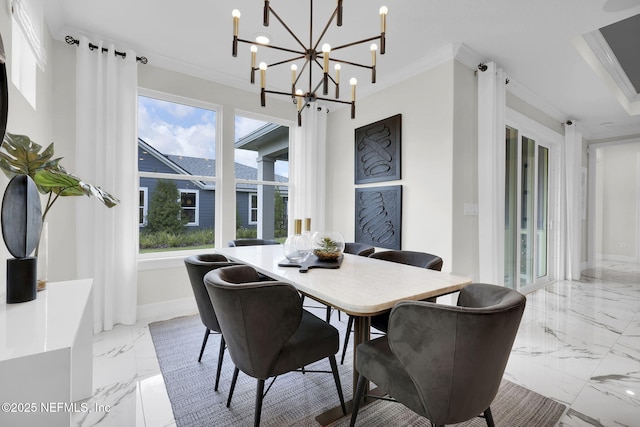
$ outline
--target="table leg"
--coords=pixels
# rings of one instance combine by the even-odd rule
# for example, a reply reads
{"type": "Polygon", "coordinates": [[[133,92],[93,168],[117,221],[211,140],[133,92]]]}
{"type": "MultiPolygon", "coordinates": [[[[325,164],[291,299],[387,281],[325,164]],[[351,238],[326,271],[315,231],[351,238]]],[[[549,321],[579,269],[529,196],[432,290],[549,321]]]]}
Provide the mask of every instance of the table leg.
{"type": "MultiPolygon", "coordinates": [[[[353,356],[353,389],[352,396],[355,397],[355,393],[359,375],[356,368],[356,350],[358,345],[362,343],[370,340],[370,330],[371,320],[369,316],[362,317],[356,315],[354,323],[353,356]]],[[[369,390],[368,383],[365,390],[365,395],[369,390]]]]}
{"type": "MultiPolygon", "coordinates": [[[[353,410],[353,398],[355,395],[357,384],[359,374],[356,369],[356,349],[359,344],[368,341],[370,338],[370,317],[363,317],[355,316],[354,325],[354,338],[353,336],[354,355],[352,364],[353,370],[352,399],[345,402],[348,415],[353,410]]],[[[344,416],[341,407],[335,407],[316,417],[316,421],[322,426],[326,426],[336,421],[344,416]]],[[[369,384],[366,385],[365,393],[369,395],[369,384]]]]}

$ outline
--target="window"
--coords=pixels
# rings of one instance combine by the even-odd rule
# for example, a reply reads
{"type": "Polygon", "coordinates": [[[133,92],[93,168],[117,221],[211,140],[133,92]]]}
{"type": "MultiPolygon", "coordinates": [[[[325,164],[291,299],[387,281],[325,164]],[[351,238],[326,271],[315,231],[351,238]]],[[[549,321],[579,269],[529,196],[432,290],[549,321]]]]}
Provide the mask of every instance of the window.
{"type": "Polygon", "coordinates": [[[139,226],[145,226],[146,222],[148,202],[148,189],[145,187],[141,187],[139,190],[139,226]]]}
{"type": "Polygon", "coordinates": [[[12,82],[35,110],[36,108],[36,66],[44,71],[46,63],[46,53],[43,42],[43,31],[44,25],[42,0],[11,0],[12,22],[12,82]]]}
{"type": "Polygon", "coordinates": [[[236,224],[236,238],[257,237],[267,239],[284,239],[287,235],[288,166],[289,144],[289,130],[288,126],[236,114],[235,121],[235,170],[237,199],[239,206],[236,224]]]}
{"type": "Polygon", "coordinates": [[[257,193],[250,193],[249,196],[250,201],[249,204],[249,224],[257,224],[258,220],[258,197],[257,193]]]}
{"type": "Polygon", "coordinates": [[[198,214],[198,200],[199,192],[192,190],[185,190],[181,189],[180,192],[181,220],[186,220],[186,225],[191,226],[197,226],[199,221],[198,220],[199,215],[198,214]]]}
{"type": "Polygon", "coordinates": [[[139,229],[140,253],[210,248],[214,246],[216,169],[215,154],[218,116],[214,106],[163,94],[152,93],[155,97],[143,96],[151,91],[141,90],[138,105],[138,159],[141,225],[139,229]]]}

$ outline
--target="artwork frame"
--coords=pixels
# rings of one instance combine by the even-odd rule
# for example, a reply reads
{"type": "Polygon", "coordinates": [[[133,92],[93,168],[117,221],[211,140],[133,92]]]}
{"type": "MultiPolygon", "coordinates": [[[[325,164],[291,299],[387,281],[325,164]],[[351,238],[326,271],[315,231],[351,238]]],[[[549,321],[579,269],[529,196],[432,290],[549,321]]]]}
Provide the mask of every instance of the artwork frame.
{"type": "Polygon", "coordinates": [[[376,182],[397,180],[401,179],[401,137],[402,115],[398,114],[355,129],[354,136],[355,166],[355,184],[363,184],[376,182]]]}
{"type": "Polygon", "coordinates": [[[392,186],[355,188],[355,240],[360,243],[365,243],[375,246],[395,250],[401,250],[402,212],[402,184],[392,186]]]}

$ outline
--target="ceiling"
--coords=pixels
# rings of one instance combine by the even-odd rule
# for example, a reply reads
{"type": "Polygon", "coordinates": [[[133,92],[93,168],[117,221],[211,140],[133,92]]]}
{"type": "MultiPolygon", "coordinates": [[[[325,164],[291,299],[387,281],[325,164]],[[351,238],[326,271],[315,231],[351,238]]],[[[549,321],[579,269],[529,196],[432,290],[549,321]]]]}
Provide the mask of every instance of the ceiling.
{"type": "MultiPolygon", "coordinates": [[[[635,90],[620,90],[626,76],[609,48],[598,30],[640,13],[640,0],[537,0],[533,1],[513,0],[344,0],[343,27],[331,26],[323,39],[335,46],[378,35],[380,30],[378,9],[383,4],[389,7],[387,22],[387,52],[377,60],[377,84],[371,85],[368,70],[343,68],[341,80],[345,87],[351,73],[358,78],[358,98],[395,83],[455,54],[465,65],[493,61],[509,76],[511,92],[542,109],[559,121],[574,120],[587,139],[593,140],[640,134],[640,98],[635,90]]],[[[63,40],[66,35],[88,35],[92,41],[100,38],[114,42],[119,50],[130,48],[147,57],[151,64],[257,92],[255,103],[259,103],[258,88],[249,86],[250,55],[247,45],[240,45],[237,59],[232,57],[232,8],[241,10],[240,38],[252,39],[258,32],[267,32],[274,44],[295,47],[272,16],[270,27],[262,27],[262,2],[254,0],[186,0],[179,2],[172,0],[46,0],[45,15],[54,39],[63,40]]],[[[302,40],[308,40],[309,3],[301,0],[271,0],[271,6],[302,40]]],[[[335,7],[335,0],[316,0],[314,4],[314,33],[318,33],[335,7]]],[[[267,78],[269,85],[281,85],[277,90],[290,90],[289,69],[270,67],[267,78]]],[[[343,58],[369,63],[370,55],[368,44],[342,51],[343,58]]],[[[266,49],[260,49],[259,58],[270,63],[280,59],[262,59],[266,49]]]]}

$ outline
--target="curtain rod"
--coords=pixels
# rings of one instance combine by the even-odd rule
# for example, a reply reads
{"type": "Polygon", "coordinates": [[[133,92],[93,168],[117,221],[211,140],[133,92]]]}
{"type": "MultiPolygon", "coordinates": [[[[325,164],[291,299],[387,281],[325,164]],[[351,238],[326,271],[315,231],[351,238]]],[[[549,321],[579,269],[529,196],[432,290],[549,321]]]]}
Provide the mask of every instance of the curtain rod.
{"type": "MultiPolygon", "coordinates": [[[[66,43],[70,45],[74,45],[74,44],[79,46],[79,40],[74,38],[71,36],[66,36],[65,39],[66,43]]],[[[136,56],[137,61],[143,64],[148,64],[148,59],[144,56],[136,56]]],[[[116,56],[120,56],[124,59],[126,56],[125,52],[114,51],[116,56]]],[[[92,44],[90,41],[88,46],[90,50],[98,49],[99,46],[92,44]]],[[[108,49],[103,47],[101,52],[108,52],[108,49]]]]}

